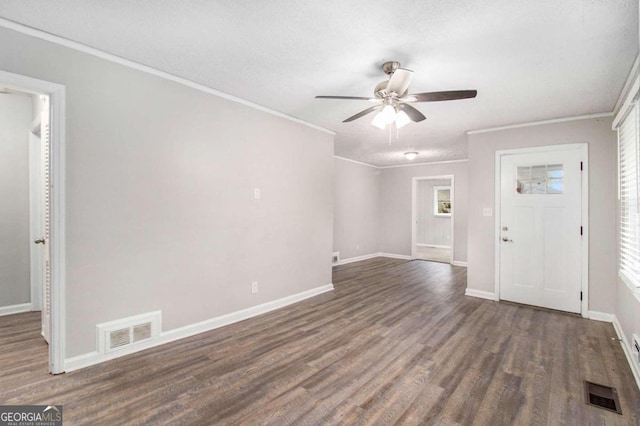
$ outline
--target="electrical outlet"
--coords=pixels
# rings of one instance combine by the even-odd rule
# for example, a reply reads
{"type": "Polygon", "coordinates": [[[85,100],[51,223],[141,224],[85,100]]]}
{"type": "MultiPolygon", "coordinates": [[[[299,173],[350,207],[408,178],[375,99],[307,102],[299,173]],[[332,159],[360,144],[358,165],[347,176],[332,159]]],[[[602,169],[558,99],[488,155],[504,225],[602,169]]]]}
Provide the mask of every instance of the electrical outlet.
{"type": "Polygon", "coordinates": [[[360,245],[356,245],[356,252],[359,252],[360,248],[360,245]]]}
{"type": "Polygon", "coordinates": [[[259,198],[260,200],[261,196],[260,189],[258,188],[254,188],[254,199],[258,200],[259,198]]]}
{"type": "Polygon", "coordinates": [[[254,294],[258,292],[258,283],[259,282],[255,281],[253,283],[252,281],[252,286],[251,290],[252,294],[254,294]]]}

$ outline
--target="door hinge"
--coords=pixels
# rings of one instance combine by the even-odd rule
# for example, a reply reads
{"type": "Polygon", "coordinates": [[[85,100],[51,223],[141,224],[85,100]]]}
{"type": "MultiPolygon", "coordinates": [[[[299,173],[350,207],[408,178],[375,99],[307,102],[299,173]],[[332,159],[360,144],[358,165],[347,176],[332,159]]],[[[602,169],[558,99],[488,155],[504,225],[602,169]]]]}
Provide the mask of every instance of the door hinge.
{"type": "Polygon", "coordinates": [[[580,234],[582,237],[583,233],[583,226],[580,226],[580,234]]]}
{"type": "Polygon", "coordinates": [[[581,160],[580,165],[580,170],[583,171],[583,163],[581,160]]]}
{"type": "Polygon", "coordinates": [[[583,293],[581,290],[580,295],[580,299],[582,302],[583,298],[583,293]]]}

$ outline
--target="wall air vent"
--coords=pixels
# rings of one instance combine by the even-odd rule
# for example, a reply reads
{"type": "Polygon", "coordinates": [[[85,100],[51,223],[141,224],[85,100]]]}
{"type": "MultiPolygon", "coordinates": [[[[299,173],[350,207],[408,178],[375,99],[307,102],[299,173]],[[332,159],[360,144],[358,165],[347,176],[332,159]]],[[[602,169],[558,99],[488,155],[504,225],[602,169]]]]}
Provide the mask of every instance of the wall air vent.
{"type": "Polygon", "coordinates": [[[133,327],[133,342],[137,342],[143,340],[151,338],[151,331],[152,327],[151,323],[146,323],[138,325],[133,327]]]}
{"type": "Polygon", "coordinates": [[[125,348],[134,346],[139,343],[155,338],[160,335],[161,315],[160,310],[148,313],[134,316],[104,323],[97,324],[98,353],[105,354],[125,348]]]}
{"type": "Polygon", "coordinates": [[[114,349],[121,346],[127,345],[131,343],[130,332],[129,328],[121,329],[110,331],[109,336],[109,349],[114,349]]]}

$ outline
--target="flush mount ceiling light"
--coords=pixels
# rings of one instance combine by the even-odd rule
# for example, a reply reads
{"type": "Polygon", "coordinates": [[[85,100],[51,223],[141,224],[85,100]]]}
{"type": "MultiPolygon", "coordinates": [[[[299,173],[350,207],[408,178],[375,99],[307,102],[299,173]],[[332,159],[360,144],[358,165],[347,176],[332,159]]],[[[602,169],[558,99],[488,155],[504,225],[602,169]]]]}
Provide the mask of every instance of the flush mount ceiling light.
{"type": "Polygon", "coordinates": [[[408,160],[413,160],[418,156],[418,152],[405,152],[404,155],[408,160]]]}

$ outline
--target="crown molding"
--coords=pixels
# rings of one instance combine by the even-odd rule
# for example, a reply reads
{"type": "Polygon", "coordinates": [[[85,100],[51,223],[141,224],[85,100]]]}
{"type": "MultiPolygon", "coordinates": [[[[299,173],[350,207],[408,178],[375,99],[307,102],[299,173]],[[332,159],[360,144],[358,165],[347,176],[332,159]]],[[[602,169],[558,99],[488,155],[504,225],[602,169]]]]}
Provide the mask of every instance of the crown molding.
{"type": "Polygon", "coordinates": [[[339,156],[335,155],[334,154],[334,158],[344,161],[360,165],[366,166],[377,169],[380,169],[380,167],[368,163],[362,162],[339,156]]]}
{"type": "Polygon", "coordinates": [[[468,159],[460,159],[456,160],[451,160],[441,161],[427,162],[407,164],[384,166],[378,167],[381,169],[399,168],[404,167],[412,167],[430,165],[446,164],[459,163],[468,162],[468,159]]]}
{"type": "Polygon", "coordinates": [[[621,108],[628,94],[636,80],[639,73],[640,63],[640,54],[637,55],[628,75],[624,85],[620,93],[619,97],[613,110],[613,113],[617,115],[621,108]]]}
{"type": "Polygon", "coordinates": [[[469,135],[479,134],[492,132],[512,129],[535,126],[542,125],[559,123],[579,120],[612,117],[614,112],[606,112],[604,113],[598,113],[567,117],[545,120],[521,123],[496,127],[491,128],[467,131],[466,134],[469,135]]]}
{"type": "Polygon", "coordinates": [[[233,102],[238,103],[263,112],[294,122],[331,135],[335,136],[335,132],[317,125],[252,102],[243,99],[217,90],[201,84],[172,74],[95,48],[22,24],[4,18],[0,18],[0,27],[43,40],[84,53],[133,69],[165,79],[233,102]]]}

